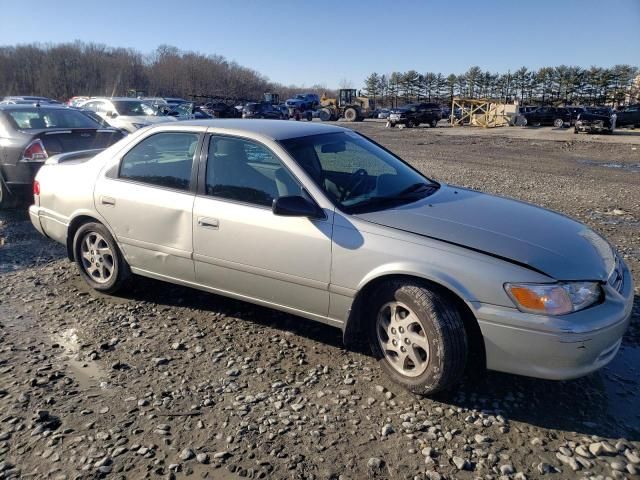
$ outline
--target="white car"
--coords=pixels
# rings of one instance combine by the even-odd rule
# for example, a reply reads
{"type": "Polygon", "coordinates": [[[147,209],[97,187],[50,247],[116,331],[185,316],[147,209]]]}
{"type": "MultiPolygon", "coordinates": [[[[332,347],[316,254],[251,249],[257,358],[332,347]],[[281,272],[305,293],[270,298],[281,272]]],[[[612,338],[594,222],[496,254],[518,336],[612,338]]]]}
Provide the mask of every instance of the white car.
{"type": "Polygon", "coordinates": [[[93,111],[100,116],[112,126],[116,128],[123,129],[131,133],[139,129],[152,124],[167,122],[176,121],[175,117],[160,115],[151,105],[144,101],[136,98],[118,97],[112,97],[110,98],[93,98],[80,104],[79,108],[87,109],[93,111]]]}

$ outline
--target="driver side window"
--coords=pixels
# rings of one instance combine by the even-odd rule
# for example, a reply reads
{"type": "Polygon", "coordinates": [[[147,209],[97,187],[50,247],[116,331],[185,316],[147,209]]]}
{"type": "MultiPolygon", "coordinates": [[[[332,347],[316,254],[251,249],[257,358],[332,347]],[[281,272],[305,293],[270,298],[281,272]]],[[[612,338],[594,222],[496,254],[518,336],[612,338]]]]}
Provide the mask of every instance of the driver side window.
{"type": "Polygon", "coordinates": [[[285,168],[280,159],[264,146],[254,141],[230,137],[214,136],[210,138],[206,172],[206,194],[213,196],[267,207],[271,207],[274,199],[284,196],[301,195],[303,190],[289,171],[285,168]]]}

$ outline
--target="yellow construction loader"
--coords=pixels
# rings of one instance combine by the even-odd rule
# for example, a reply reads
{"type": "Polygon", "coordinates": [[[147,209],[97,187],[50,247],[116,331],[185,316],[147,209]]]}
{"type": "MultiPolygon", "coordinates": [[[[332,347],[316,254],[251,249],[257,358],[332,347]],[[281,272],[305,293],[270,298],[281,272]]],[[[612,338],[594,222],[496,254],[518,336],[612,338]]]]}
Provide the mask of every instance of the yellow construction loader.
{"type": "Polygon", "coordinates": [[[348,122],[361,121],[369,116],[370,112],[375,109],[374,101],[365,96],[360,96],[356,89],[339,89],[338,98],[328,98],[325,93],[321,98],[318,116],[323,121],[334,121],[343,118],[348,122]]]}

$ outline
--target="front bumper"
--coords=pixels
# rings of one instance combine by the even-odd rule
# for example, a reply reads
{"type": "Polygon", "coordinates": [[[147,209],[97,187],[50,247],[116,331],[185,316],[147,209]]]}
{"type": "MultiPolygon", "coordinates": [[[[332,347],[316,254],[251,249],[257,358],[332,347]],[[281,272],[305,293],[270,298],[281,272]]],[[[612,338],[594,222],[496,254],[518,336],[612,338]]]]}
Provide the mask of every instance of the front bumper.
{"type": "Polygon", "coordinates": [[[574,124],[577,131],[584,132],[598,132],[611,131],[611,126],[600,123],[579,123],[579,121],[574,124]]]}
{"type": "Polygon", "coordinates": [[[559,317],[548,317],[520,312],[515,309],[480,303],[475,311],[484,339],[488,369],[545,379],[564,380],[584,376],[605,366],[615,357],[630,321],[634,296],[632,276],[625,265],[622,291],[617,292],[608,284],[605,288],[605,299],[603,303],[575,313],[559,317]]]}

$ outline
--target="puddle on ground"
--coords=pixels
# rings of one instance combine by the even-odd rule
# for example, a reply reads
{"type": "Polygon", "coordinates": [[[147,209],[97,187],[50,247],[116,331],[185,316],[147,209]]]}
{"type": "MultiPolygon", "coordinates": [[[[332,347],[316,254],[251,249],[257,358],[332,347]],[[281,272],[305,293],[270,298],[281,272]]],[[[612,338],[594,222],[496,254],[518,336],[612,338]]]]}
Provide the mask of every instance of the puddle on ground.
{"type": "Polygon", "coordinates": [[[623,345],[612,362],[604,368],[602,376],[607,397],[607,414],[613,418],[627,429],[633,431],[636,435],[640,435],[640,346],[623,345]]]}
{"type": "Polygon", "coordinates": [[[596,161],[588,160],[578,160],[578,163],[584,165],[595,166],[605,168],[621,170],[633,172],[640,173],[640,163],[617,163],[613,162],[605,163],[596,161]]]}
{"type": "Polygon", "coordinates": [[[72,328],[63,331],[57,335],[53,336],[53,340],[63,348],[68,358],[67,363],[81,387],[93,387],[98,385],[104,388],[107,384],[104,382],[100,382],[100,378],[105,378],[106,376],[97,363],[90,360],[79,360],[80,347],[79,340],[76,329],[72,328]]]}

